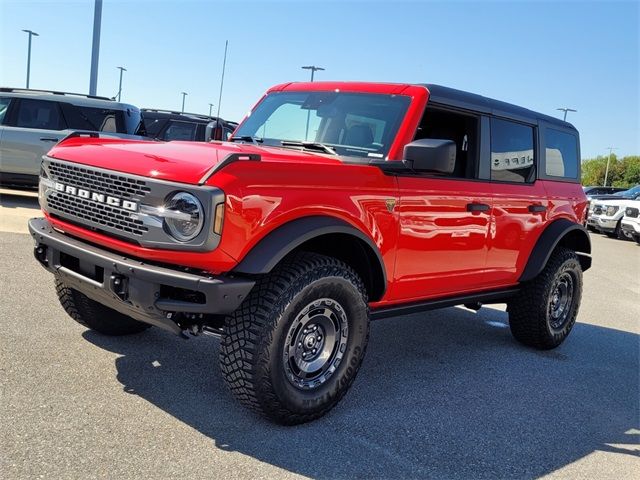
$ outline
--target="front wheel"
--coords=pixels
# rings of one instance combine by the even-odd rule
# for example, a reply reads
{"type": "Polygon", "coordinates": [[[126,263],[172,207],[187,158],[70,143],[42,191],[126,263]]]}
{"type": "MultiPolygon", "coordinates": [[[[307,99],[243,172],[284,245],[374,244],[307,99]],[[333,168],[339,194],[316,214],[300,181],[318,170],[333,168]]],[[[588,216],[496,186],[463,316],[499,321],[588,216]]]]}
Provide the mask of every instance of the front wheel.
{"type": "Polygon", "coordinates": [[[580,303],[582,291],[582,271],[580,263],[575,252],[566,248],[560,247],[554,251],[543,270],[537,277],[523,285],[520,293],[508,303],[509,321],[510,329],[514,337],[523,344],[542,350],[555,348],[561,344],[569,334],[575,323],[580,303]]]}
{"type": "Polygon", "coordinates": [[[301,252],[287,259],[271,273],[259,280],[249,296],[237,311],[226,319],[221,345],[220,364],[224,379],[236,399],[252,410],[280,424],[299,424],[319,418],[335,406],[351,386],[363,360],[369,335],[369,314],[366,293],[361,279],[349,266],[334,258],[311,253],[301,252]]]}
{"type": "Polygon", "coordinates": [[[151,327],[151,325],[141,322],[105,306],[91,299],[82,293],[67,286],[60,278],[55,277],[55,287],[58,298],[62,306],[69,316],[82,325],[90,329],[109,336],[121,336],[139,333],[151,327]]]}

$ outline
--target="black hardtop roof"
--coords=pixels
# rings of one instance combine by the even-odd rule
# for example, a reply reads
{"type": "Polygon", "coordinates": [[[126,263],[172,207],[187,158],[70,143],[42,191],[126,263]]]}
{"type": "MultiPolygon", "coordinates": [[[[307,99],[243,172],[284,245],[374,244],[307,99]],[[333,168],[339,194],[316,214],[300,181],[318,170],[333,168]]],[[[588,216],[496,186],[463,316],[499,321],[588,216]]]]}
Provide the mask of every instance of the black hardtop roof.
{"type": "Polygon", "coordinates": [[[487,113],[529,123],[537,123],[537,120],[542,120],[550,124],[565,128],[576,130],[573,125],[560,119],[524,108],[516,105],[460,90],[433,84],[418,84],[427,88],[430,93],[429,103],[433,103],[454,106],[460,108],[487,113]]]}

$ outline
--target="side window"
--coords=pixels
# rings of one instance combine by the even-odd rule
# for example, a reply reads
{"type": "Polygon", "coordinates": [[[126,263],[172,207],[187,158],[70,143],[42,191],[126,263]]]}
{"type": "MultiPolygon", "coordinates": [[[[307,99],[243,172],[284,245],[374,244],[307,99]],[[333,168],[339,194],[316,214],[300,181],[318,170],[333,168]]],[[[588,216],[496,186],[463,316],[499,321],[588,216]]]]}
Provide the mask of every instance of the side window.
{"type": "Polygon", "coordinates": [[[478,118],[472,115],[433,108],[427,108],[415,136],[415,140],[426,138],[451,140],[456,143],[456,158],[455,169],[451,176],[455,178],[477,178],[479,145],[478,138],[478,118]]]}
{"type": "Polygon", "coordinates": [[[59,106],[57,102],[28,99],[21,99],[19,105],[16,126],[26,128],[54,130],[61,130],[66,128],[63,120],[61,116],[59,106]]]}
{"type": "Polygon", "coordinates": [[[491,118],[491,179],[497,181],[525,183],[534,181],[535,175],[534,128],[528,126],[509,121],[491,118]]]}
{"type": "Polygon", "coordinates": [[[195,140],[197,125],[196,123],[185,122],[179,121],[172,121],[166,130],[163,136],[163,139],[168,141],[173,140],[187,141],[191,141],[195,140]]]}
{"type": "Polygon", "coordinates": [[[0,98],[0,125],[3,124],[4,118],[8,109],[11,99],[9,98],[3,97],[5,98],[0,98]]]}
{"type": "Polygon", "coordinates": [[[545,151],[546,155],[545,174],[550,176],[576,179],[578,174],[578,155],[577,140],[576,136],[569,133],[550,128],[547,128],[545,132],[545,151]]]}

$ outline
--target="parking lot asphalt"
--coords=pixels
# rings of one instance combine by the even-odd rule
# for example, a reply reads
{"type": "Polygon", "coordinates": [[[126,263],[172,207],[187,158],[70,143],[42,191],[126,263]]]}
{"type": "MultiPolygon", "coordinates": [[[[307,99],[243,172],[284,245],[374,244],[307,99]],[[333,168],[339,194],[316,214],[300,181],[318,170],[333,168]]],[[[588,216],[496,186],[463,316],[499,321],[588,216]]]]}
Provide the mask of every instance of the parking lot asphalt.
{"type": "Polygon", "coordinates": [[[33,260],[31,238],[23,232],[26,219],[37,214],[37,198],[0,193],[0,320],[1,330],[0,475],[5,479],[40,478],[220,478],[442,478],[637,478],[640,471],[639,349],[640,345],[640,245],[592,234],[594,266],[585,274],[583,300],[576,327],[566,342],[554,351],[540,352],[520,346],[510,336],[504,306],[483,307],[479,312],[453,308],[374,322],[365,363],[350,393],[326,418],[298,427],[277,427],[240,408],[225,389],[217,366],[218,340],[207,336],[184,340],[155,329],[127,338],[109,338],[86,330],[66,316],[55,297],[52,278],[33,260]]]}

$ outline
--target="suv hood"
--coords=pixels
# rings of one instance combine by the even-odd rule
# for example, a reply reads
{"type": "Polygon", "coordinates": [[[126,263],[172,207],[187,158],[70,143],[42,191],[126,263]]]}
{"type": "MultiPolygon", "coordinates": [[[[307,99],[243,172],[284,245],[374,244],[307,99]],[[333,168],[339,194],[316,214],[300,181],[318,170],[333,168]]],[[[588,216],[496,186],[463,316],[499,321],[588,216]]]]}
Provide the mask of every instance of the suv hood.
{"type": "Polygon", "coordinates": [[[174,141],[170,142],[128,141],[119,139],[75,137],[64,141],[57,145],[48,153],[48,157],[130,174],[189,184],[200,184],[208,172],[231,154],[260,154],[263,161],[314,163],[340,163],[339,159],[325,154],[241,143],[221,142],[206,143],[174,141]]]}
{"type": "Polygon", "coordinates": [[[594,202],[593,201],[594,205],[611,206],[625,206],[629,204],[635,202],[631,199],[628,199],[617,197],[619,199],[613,200],[615,199],[598,200],[594,202]]]}

